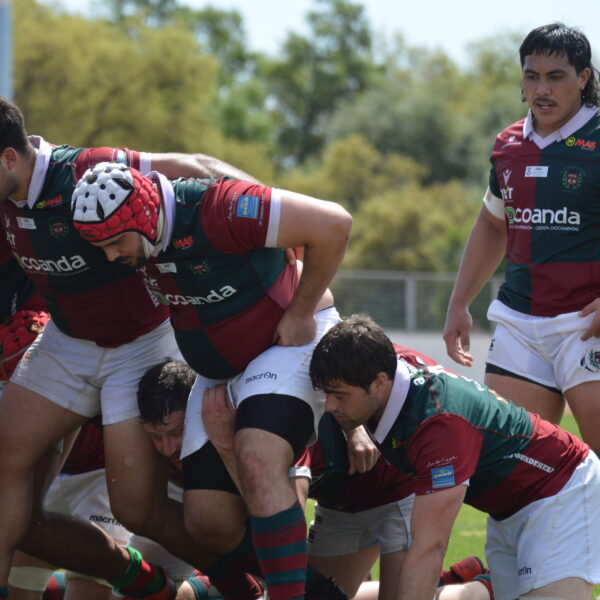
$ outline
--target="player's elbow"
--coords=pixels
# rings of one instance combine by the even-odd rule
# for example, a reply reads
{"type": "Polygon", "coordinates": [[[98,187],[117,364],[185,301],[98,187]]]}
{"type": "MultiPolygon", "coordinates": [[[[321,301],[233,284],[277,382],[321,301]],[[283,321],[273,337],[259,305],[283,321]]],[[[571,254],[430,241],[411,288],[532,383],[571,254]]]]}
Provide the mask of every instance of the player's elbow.
{"type": "Polygon", "coordinates": [[[348,241],[351,233],[353,219],[350,213],[340,205],[336,203],[335,208],[335,216],[333,225],[336,234],[344,243],[348,241]]]}

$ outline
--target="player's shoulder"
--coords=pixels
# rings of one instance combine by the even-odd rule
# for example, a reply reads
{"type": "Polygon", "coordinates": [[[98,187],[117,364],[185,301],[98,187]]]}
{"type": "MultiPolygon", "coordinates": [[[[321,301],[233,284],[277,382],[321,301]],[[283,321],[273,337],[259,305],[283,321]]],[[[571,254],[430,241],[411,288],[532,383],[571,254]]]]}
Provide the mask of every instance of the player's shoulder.
{"type": "Polygon", "coordinates": [[[399,359],[404,361],[411,365],[416,367],[431,366],[435,366],[439,365],[439,362],[429,356],[411,348],[397,344],[394,344],[394,348],[399,359]]]}
{"type": "Polygon", "coordinates": [[[509,146],[518,145],[523,141],[524,137],[523,132],[525,119],[522,119],[507,126],[497,134],[495,142],[495,148],[497,149],[501,147],[504,148],[509,146]]]}

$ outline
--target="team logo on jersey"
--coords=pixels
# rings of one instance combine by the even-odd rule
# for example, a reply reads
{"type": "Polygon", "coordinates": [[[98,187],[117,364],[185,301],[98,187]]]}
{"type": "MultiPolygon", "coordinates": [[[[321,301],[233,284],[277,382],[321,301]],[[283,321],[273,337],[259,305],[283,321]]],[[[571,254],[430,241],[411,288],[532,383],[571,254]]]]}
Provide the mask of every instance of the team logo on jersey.
{"type": "Polygon", "coordinates": [[[431,469],[432,483],[432,489],[438,489],[455,486],[455,480],[454,469],[452,465],[431,469]]]}
{"type": "Polygon", "coordinates": [[[583,181],[584,173],[582,169],[578,167],[568,167],[562,170],[562,184],[564,188],[570,191],[574,191],[581,187],[583,181]]]}
{"type": "Polygon", "coordinates": [[[62,194],[47,200],[41,200],[36,203],[35,206],[36,209],[41,209],[54,206],[61,204],[63,199],[62,194]]]}
{"type": "Polygon", "coordinates": [[[70,225],[64,220],[58,219],[54,219],[49,222],[49,230],[51,235],[56,239],[64,238],[69,234],[70,230],[70,225]]]}
{"type": "Polygon", "coordinates": [[[34,230],[37,228],[34,220],[30,218],[22,217],[17,216],[17,222],[20,229],[34,230]]]}
{"type": "Polygon", "coordinates": [[[212,270],[211,264],[207,261],[202,261],[195,264],[189,265],[189,270],[193,273],[200,276],[209,274],[212,270]]]}
{"type": "Polygon", "coordinates": [[[260,200],[258,197],[252,196],[242,195],[239,199],[237,206],[236,216],[245,218],[256,219],[258,218],[260,200]]]}
{"type": "Polygon", "coordinates": [[[586,140],[579,138],[575,138],[573,135],[565,140],[565,144],[569,147],[579,147],[583,149],[592,150],[596,150],[596,141],[586,140]]]}
{"type": "Polygon", "coordinates": [[[504,181],[504,185],[507,186],[508,186],[509,180],[512,173],[512,170],[508,169],[505,169],[502,173],[502,174],[504,181]]]}
{"type": "Polygon", "coordinates": [[[10,226],[10,219],[7,215],[3,215],[5,227],[7,230],[10,226]]]}
{"type": "Polygon", "coordinates": [[[595,372],[600,371],[600,344],[595,344],[588,349],[583,357],[580,362],[580,365],[589,371],[595,372]]]}

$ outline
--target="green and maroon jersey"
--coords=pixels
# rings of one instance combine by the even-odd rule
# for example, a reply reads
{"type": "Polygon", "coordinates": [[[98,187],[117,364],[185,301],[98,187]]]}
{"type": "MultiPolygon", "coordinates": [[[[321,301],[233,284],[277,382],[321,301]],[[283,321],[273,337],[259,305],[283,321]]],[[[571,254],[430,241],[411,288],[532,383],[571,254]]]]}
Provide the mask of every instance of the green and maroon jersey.
{"type": "Polygon", "coordinates": [[[498,135],[491,158],[492,166],[489,183],[491,192],[504,201],[505,219],[508,236],[506,258],[506,280],[499,293],[499,300],[514,310],[538,316],[550,316],[579,310],[600,295],[600,115],[585,106],[569,123],[568,137],[540,146],[528,135],[524,135],[524,120],[511,125],[498,135]]]}
{"type": "Polygon", "coordinates": [[[83,240],[73,226],[70,207],[74,185],[89,166],[104,161],[118,161],[140,169],[140,153],[123,149],[103,148],[87,149],[64,146],[53,147],[39,138],[32,138],[33,142],[38,145],[38,153],[27,201],[19,202],[7,201],[0,208],[0,224],[13,255],[20,266],[44,298],[53,321],[63,333],[78,338],[91,340],[102,346],[113,347],[129,342],[150,331],[167,318],[168,313],[148,291],[142,275],[124,264],[108,262],[103,251],[83,240]]]}
{"type": "Polygon", "coordinates": [[[465,502],[499,519],[506,518],[533,501],[556,494],[570,478],[574,470],[588,454],[589,447],[571,434],[502,398],[477,382],[447,371],[441,366],[427,366],[420,360],[409,363],[400,357],[390,397],[373,435],[383,454],[390,463],[416,478],[416,495],[422,495],[468,483],[465,502]]]}
{"type": "Polygon", "coordinates": [[[372,469],[363,473],[348,474],[349,469],[348,450],[346,438],[341,428],[330,413],[325,413],[319,422],[318,439],[314,444],[308,447],[295,466],[309,468],[311,473],[311,481],[309,489],[309,497],[317,500],[320,506],[340,511],[353,513],[370,509],[398,501],[414,493],[415,482],[414,478],[391,465],[381,456],[372,469]]]}
{"type": "Polygon", "coordinates": [[[20,310],[45,310],[45,304],[39,295],[36,295],[35,289],[32,281],[27,277],[19,266],[11,251],[5,236],[0,235],[0,281],[2,284],[0,287],[0,323],[20,310]]]}
{"type": "Polygon", "coordinates": [[[164,179],[161,183],[166,209],[166,240],[160,253],[149,261],[145,268],[147,285],[160,301],[168,306],[179,349],[190,366],[205,377],[217,379],[230,377],[242,371],[251,360],[271,345],[274,332],[297,287],[298,280],[296,267],[287,264],[283,250],[275,247],[278,228],[279,202],[268,187],[223,178],[216,180],[180,179],[170,183],[164,179]]]}

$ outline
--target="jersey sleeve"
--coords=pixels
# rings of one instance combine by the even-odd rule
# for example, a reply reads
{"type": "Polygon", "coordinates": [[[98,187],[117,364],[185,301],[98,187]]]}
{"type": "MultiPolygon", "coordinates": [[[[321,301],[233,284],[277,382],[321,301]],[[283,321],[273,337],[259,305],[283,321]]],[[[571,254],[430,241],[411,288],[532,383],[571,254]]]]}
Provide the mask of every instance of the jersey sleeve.
{"type": "Polygon", "coordinates": [[[408,449],[408,457],[416,472],[416,495],[422,495],[466,483],[475,471],[479,458],[483,441],[481,434],[461,416],[447,413],[442,413],[427,420],[415,433],[408,449]]]}
{"type": "Polygon", "coordinates": [[[288,471],[288,478],[301,477],[305,477],[310,480],[312,476],[311,469],[311,448],[307,447],[297,461],[292,466],[288,471]]]}
{"type": "Polygon", "coordinates": [[[97,147],[99,148],[87,148],[77,157],[75,165],[75,180],[78,181],[83,175],[87,169],[96,164],[102,162],[115,162],[124,164],[137,170],[142,170],[143,166],[141,159],[142,155],[139,152],[121,148],[97,147]]]}
{"type": "Polygon", "coordinates": [[[500,186],[498,180],[496,171],[495,162],[490,158],[491,166],[490,171],[488,179],[488,184],[489,188],[494,195],[500,197],[501,195],[500,186]]]}
{"type": "Polygon", "coordinates": [[[489,186],[483,198],[483,202],[488,211],[494,216],[499,219],[504,220],[504,201],[500,198],[496,196],[492,193],[489,186]]]}
{"type": "Polygon", "coordinates": [[[279,204],[270,187],[245,182],[219,179],[209,187],[204,196],[201,215],[203,229],[207,237],[214,246],[225,253],[242,254],[262,247],[274,247],[276,243],[279,223],[279,204]]]}

